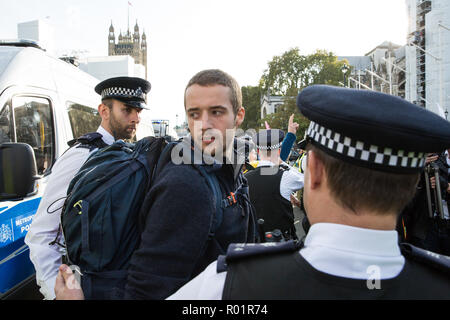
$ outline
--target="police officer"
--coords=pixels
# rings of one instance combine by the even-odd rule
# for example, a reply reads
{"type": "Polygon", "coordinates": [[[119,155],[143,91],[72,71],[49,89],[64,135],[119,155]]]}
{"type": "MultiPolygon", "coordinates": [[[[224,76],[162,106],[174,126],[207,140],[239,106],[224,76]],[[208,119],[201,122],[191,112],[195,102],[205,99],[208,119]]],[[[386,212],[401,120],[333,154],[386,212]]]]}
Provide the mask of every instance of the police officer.
{"type": "Polygon", "coordinates": [[[448,175],[449,166],[447,163],[447,151],[442,153],[429,155],[426,160],[426,171],[421,175],[421,179],[418,185],[416,194],[413,199],[403,211],[398,223],[400,235],[408,242],[421,248],[446,255],[450,255],[450,220],[447,203],[448,195],[447,189],[449,184],[448,175]],[[435,169],[439,178],[439,187],[436,182],[435,169]],[[440,190],[440,200],[437,194],[440,190]],[[442,201],[442,206],[439,205],[439,201],[442,201]]]}
{"type": "Polygon", "coordinates": [[[305,209],[311,225],[303,246],[292,242],[230,246],[226,255],[207,267],[205,271],[168,299],[450,299],[449,257],[431,253],[408,244],[398,244],[395,228],[397,215],[413,196],[420,172],[424,168],[426,153],[447,149],[450,145],[450,124],[435,114],[397,97],[376,92],[319,85],[305,88],[297,97],[297,105],[304,116],[311,120],[304,142],[307,153],[304,191],[305,209]]]}
{"type": "Polygon", "coordinates": [[[448,150],[441,152],[434,164],[431,164],[433,170],[429,170],[429,174],[434,174],[435,176],[431,178],[431,188],[433,189],[430,193],[434,196],[435,194],[434,213],[432,219],[432,226],[425,240],[426,247],[425,248],[445,255],[450,256],[450,217],[448,207],[448,201],[449,197],[448,193],[449,181],[449,177],[448,150]],[[437,173],[438,180],[437,181],[435,170],[437,173]],[[436,194],[440,191],[440,197],[436,194]],[[440,200],[442,204],[438,204],[440,200]]]}
{"type": "Polygon", "coordinates": [[[306,153],[304,150],[300,149],[299,152],[300,156],[297,159],[293,165],[293,167],[297,169],[300,173],[304,173],[305,165],[306,162],[303,162],[304,158],[305,160],[306,153]]]}
{"type": "Polygon", "coordinates": [[[25,240],[30,249],[30,258],[34,265],[36,272],[36,280],[45,299],[55,299],[54,286],[59,266],[61,262],[61,250],[58,243],[63,243],[63,239],[56,239],[60,237],[59,228],[61,209],[66,196],[66,192],[70,182],[81,166],[92,152],[104,146],[112,144],[116,139],[131,139],[135,136],[137,127],[140,121],[140,112],[144,109],[148,109],[146,105],[146,95],[150,89],[150,83],[144,79],[131,77],[117,77],[103,80],[95,87],[95,91],[101,96],[101,103],[98,107],[98,111],[102,120],[97,132],[87,134],[70,142],[71,147],[57,160],[52,168],[46,188],[37,211],[25,240]]]}
{"type": "Polygon", "coordinates": [[[258,219],[263,219],[262,230],[263,234],[277,229],[281,231],[285,239],[297,239],[296,230],[294,224],[294,215],[291,200],[292,193],[295,192],[303,187],[303,175],[293,170],[283,162],[280,166],[281,159],[280,158],[281,146],[285,136],[283,131],[276,129],[269,129],[267,130],[262,130],[255,136],[256,147],[260,160],[256,169],[244,174],[248,181],[250,200],[255,208],[256,214],[258,219]]]}

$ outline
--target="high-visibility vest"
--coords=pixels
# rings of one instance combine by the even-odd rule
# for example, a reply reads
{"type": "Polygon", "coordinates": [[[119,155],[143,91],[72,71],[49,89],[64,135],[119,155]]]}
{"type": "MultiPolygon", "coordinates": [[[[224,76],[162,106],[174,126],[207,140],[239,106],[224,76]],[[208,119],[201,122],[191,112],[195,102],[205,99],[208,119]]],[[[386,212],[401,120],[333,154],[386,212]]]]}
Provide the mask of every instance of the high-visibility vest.
{"type": "Polygon", "coordinates": [[[306,155],[306,153],[303,153],[296,161],[293,166],[294,167],[296,167],[300,173],[304,173],[302,169],[302,165],[301,167],[302,162],[306,155]]]}
{"type": "MultiPolygon", "coordinates": [[[[258,160],[250,162],[250,164],[253,168],[257,168],[257,167],[259,163],[259,161],[258,160]]],[[[247,168],[245,171],[243,171],[244,174],[249,171],[248,170],[247,168]]]]}

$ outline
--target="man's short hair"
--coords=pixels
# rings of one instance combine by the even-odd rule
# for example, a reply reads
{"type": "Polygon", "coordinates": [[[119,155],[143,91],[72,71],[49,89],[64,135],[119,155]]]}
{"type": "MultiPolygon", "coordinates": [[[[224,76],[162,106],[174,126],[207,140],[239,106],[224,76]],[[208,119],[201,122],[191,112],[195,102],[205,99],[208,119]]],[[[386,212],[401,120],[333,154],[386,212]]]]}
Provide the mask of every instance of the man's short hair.
{"type": "Polygon", "coordinates": [[[329,155],[310,143],[306,147],[307,151],[313,151],[323,164],[325,169],[329,188],[332,196],[338,204],[355,212],[361,209],[367,209],[381,214],[391,212],[395,212],[399,214],[404,207],[410,202],[416,191],[416,187],[419,180],[419,173],[412,173],[402,174],[379,171],[355,165],[338,159],[329,155]]]}
{"type": "Polygon", "coordinates": [[[113,99],[109,98],[105,99],[103,99],[102,102],[102,104],[106,105],[110,110],[113,108],[113,99]]]}
{"type": "Polygon", "coordinates": [[[265,150],[259,149],[258,151],[262,157],[270,158],[272,154],[273,151],[277,151],[279,149],[273,150],[265,150]]]}
{"type": "MultiPolygon", "coordinates": [[[[204,70],[199,72],[191,78],[186,87],[185,92],[191,86],[195,84],[202,86],[222,85],[226,87],[230,88],[230,99],[235,117],[242,106],[242,96],[241,89],[238,83],[233,77],[226,73],[218,69],[210,69],[208,70],[204,70]]],[[[185,108],[186,106],[186,99],[184,99],[185,108]]]]}

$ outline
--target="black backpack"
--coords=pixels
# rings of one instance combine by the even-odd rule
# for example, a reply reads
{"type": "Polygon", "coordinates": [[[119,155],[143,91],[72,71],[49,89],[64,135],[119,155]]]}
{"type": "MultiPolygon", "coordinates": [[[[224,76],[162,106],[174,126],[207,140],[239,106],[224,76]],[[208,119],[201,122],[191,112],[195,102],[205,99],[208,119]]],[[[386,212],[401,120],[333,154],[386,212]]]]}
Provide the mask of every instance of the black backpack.
{"type": "Polygon", "coordinates": [[[109,146],[100,149],[92,153],[72,180],[68,188],[66,200],[61,215],[61,224],[66,244],[66,263],[78,266],[82,275],[81,283],[86,299],[107,299],[112,288],[119,286],[126,281],[128,264],[132,254],[139,244],[140,234],[137,224],[140,207],[145,195],[149,188],[152,174],[160,155],[166,144],[163,138],[147,137],[135,143],[129,143],[119,140],[109,146]]]}
{"type": "MultiPolygon", "coordinates": [[[[146,195],[152,183],[164,166],[170,161],[172,148],[179,142],[168,143],[162,138],[147,137],[131,145],[119,140],[112,145],[94,152],[83,165],[69,185],[67,198],[62,211],[61,223],[67,248],[66,263],[77,266],[81,275],[81,284],[86,299],[105,299],[120,298],[126,283],[127,271],[132,254],[138,248],[147,213],[151,204],[146,201],[146,195]]],[[[209,236],[213,238],[222,221],[223,213],[228,198],[223,200],[218,180],[215,175],[209,173],[200,166],[194,165],[206,179],[216,201],[216,209],[212,220],[209,236]]],[[[244,188],[236,192],[246,192],[244,188]]]]}

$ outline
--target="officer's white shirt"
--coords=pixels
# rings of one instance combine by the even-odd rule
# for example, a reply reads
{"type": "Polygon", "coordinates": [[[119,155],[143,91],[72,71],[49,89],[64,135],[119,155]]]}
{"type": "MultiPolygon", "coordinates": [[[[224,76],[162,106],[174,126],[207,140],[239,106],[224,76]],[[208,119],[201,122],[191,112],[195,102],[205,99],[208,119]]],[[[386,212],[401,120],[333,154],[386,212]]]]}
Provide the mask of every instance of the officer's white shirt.
{"type": "MultiPolygon", "coordinates": [[[[89,149],[85,148],[70,148],[55,162],[48,180],[47,185],[29,230],[25,238],[25,243],[30,247],[30,258],[35,267],[37,284],[40,286],[40,292],[44,295],[45,299],[55,299],[54,287],[59,265],[62,263],[61,257],[62,253],[61,248],[57,245],[48,245],[56,238],[58,231],[62,206],[64,202],[69,184],[82,165],[90,154],[89,149]]],[[[111,145],[114,141],[114,137],[101,126],[96,131],[103,135],[102,139],[105,143],[111,145]]],[[[60,242],[64,240],[61,236],[60,242]]]]}
{"type": "MultiPolygon", "coordinates": [[[[317,270],[336,276],[357,279],[373,279],[375,269],[381,280],[395,277],[402,271],[405,261],[398,245],[398,238],[396,230],[388,231],[375,230],[328,223],[319,223],[312,225],[305,239],[305,245],[299,252],[308,263],[317,270]]],[[[206,269],[195,278],[189,282],[168,298],[168,300],[217,300],[221,300],[227,272],[217,273],[217,261],[209,265],[206,269]]]]}
{"type": "MultiPolygon", "coordinates": [[[[290,201],[290,195],[304,187],[304,175],[296,170],[289,169],[283,172],[280,184],[280,193],[282,197],[289,201],[290,201]]],[[[272,167],[276,164],[266,160],[262,160],[258,163],[257,167],[268,166],[272,167]]]]}

